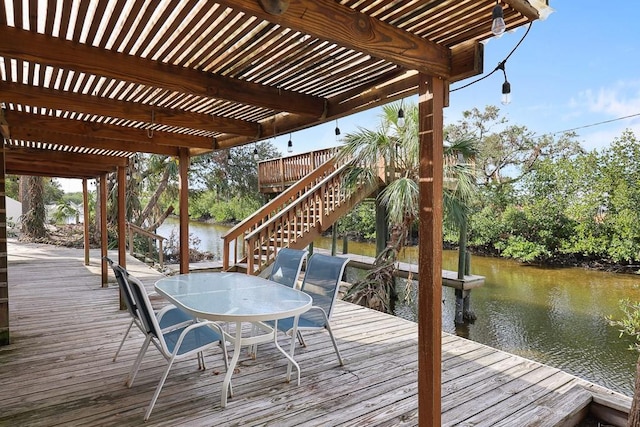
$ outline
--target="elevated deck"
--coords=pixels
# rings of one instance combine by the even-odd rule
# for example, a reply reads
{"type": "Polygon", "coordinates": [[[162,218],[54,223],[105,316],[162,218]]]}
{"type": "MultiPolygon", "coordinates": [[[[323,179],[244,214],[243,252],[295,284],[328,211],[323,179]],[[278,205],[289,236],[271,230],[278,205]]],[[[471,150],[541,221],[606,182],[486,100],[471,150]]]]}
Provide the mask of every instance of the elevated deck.
{"type": "MultiPolygon", "coordinates": [[[[89,266],[83,265],[83,251],[42,245],[10,243],[8,249],[11,305],[12,344],[0,349],[0,426],[47,426],[64,425],[119,426],[142,425],[144,411],[165,366],[152,348],[144,361],[135,385],[130,389],[123,384],[143,337],[133,332],[116,363],[111,360],[129,321],[127,312],[118,310],[118,286],[100,287],[100,267],[96,251],[89,266]]],[[[233,383],[235,394],[226,409],[221,409],[219,399],[223,370],[218,351],[207,356],[208,370],[198,372],[196,360],[178,362],[171,371],[147,426],[237,426],[241,425],[330,426],[417,425],[417,324],[344,302],[339,302],[333,321],[334,331],[346,364],[340,368],[325,333],[306,334],[308,346],[295,352],[302,369],[301,386],[285,382],[286,363],[269,344],[261,346],[257,361],[243,355],[233,383]]],[[[623,412],[629,408],[631,399],[553,368],[448,334],[443,334],[442,353],[442,425],[507,426],[543,426],[572,425],[589,410],[600,411],[622,426],[623,412]]],[[[127,258],[128,269],[151,288],[161,274],[132,258],[127,258]]],[[[164,302],[157,296],[153,303],[160,305],[164,302]]]]}

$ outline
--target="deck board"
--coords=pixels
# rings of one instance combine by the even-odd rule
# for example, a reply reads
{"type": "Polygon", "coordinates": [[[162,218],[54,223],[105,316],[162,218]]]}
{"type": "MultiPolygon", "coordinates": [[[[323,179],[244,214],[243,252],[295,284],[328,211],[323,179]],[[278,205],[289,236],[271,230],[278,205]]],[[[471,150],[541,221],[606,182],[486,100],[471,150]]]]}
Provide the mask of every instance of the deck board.
{"type": "MultiPolygon", "coordinates": [[[[110,271],[110,287],[101,288],[99,254],[93,251],[90,266],[85,266],[82,250],[9,242],[9,274],[11,345],[0,348],[0,426],[54,426],[58,425],[117,426],[141,425],[146,406],[165,366],[160,355],[153,349],[148,353],[132,388],[123,385],[143,338],[137,330],[131,333],[116,362],[111,361],[129,322],[128,312],[118,310],[118,288],[110,271]]],[[[301,386],[285,382],[286,362],[270,343],[260,346],[255,360],[243,352],[233,382],[235,394],[224,410],[220,406],[220,392],[224,370],[219,348],[207,353],[207,371],[198,371],[195,359],[175,363],[146,426],[236,426],[253,425],[302,426],[335,425],[364,426],[417,425],[417,323],[339,301],[332,323],[346,365],[340,367],[326,333],[306,333],[307,348],[297,348],[295,357],[302,369],[301,386]]],[[[594,393],[628,407],[630,399],[550,367],[445,333],[442,337],[442,425],[545,425],[559,425],[581,414],[594,393]]],[[[149,292],[161,274],[132,258],[127,258],[127,268],[146,284],[149,292]]],[[[156,296],[153,305],[161,306],[164,302],[156,296]]]]}

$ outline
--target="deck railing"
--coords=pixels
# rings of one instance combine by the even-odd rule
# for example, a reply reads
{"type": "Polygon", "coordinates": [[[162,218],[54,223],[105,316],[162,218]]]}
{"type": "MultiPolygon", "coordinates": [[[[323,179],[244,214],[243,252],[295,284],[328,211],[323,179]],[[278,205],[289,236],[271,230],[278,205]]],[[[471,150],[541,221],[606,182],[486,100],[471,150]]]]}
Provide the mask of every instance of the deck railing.
{"type": "Polygon", "coordinates": [[[155,242],[158,241],[158,250],[159,264],[162,269],[163,265],[163,255],[163,241],[167,239],[160,235],[151,232],[142,228],[131,223],[127,222],[128,233],[129,241],[129,251],[132,256],[134,255],[134,235],[136,234],[140,235],[149,239],[149,250],[147,256],[151,256],[151,248],[155,246],[155,242]]]}
{"type": "Polygon", "coordinates": [[[340,148],[338,147],[331,147],[333,148],[322,149],[290,156],[266,160],[258,163],[258,176],[259,190],[264,193],[279,193],[303,178],[320,166],[336,156],[340,148]]]}

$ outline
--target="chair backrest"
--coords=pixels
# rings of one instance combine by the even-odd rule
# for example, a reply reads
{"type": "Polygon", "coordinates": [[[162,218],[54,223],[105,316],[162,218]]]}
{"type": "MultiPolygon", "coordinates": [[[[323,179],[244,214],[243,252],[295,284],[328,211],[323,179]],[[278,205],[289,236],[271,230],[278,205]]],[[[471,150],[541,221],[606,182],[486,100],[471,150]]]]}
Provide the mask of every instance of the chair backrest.
{"type": "Polygon", "coordinates": [[[278,252],[270,274],[268,279],[290,287],[294,288],[297,282],[303,263],[307,256],[308,251],[286,248],[281,248],[278,252]]]}
{"type": "Polygon", "coordinates": [[[163,336],[152,306],[143,283],[138,279],[135,276],[129,275],[126,279],[131,290],[131,293],[135,301],[140,320],[144,329],[148,335],[151,335],[159,339],[162,346],[166,348],[163,336]]]}
{"type": "Polygon", "coordinates": [[[328,319],[330,319],[343,275],[349,259],[338,257],[325,255],[315,253],[308,259],[306,270],[301,289],[313,298],[313,306],[322,308],[325,312],[328,319]]]}
{"type": "Polygon", "coordinates": [[[126,269],[121,266],[117,264],[113,263],[111,267],[114,272],[117,281],[126,306],[128,311],[131,316],[135,318],[139,318],[137,313],[136,304],[129,285],[127,278],[129,275],[126,269]]]}

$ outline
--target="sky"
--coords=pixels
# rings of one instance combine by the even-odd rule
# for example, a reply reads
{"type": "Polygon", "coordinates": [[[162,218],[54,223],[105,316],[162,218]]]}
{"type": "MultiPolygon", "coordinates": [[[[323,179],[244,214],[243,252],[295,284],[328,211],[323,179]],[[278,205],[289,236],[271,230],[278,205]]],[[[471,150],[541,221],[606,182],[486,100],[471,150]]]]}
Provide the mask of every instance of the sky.
{"type": "MultiPolygon", "coordinates": [[[[526,37],[507,61],[505,68],[511,87],[511,104],[501,105],[501,90],[504,77],[500,71],[466,88],[456,89],[489,73],[506,58],[527,31],[524,27],[489,40],[484,47],[484,74],[451,84],[450,105],[445,110],[445,125],[459,122],[463,112],[474,108],[483,109],[488,105],[499,106],[501,114],[512,124],[525,127],[537,135],[560,133],[567,130],[575,130],[578,140],[586,150],[600,150],[606,147],[626,129],[630,129],[640,139],[640,22],[637,17],[640,7],[638,0],[622,0],[614,3],[592,0],[548,0],[553,12],[543,21],[535,21],[526,37]]],[[[331,122],[291,134],[294,154],[340,145],[334,131],[336,122],[331,122]]],[[[363,128],[375,128],[379,122],[380,108],[375,108],[337,121],[342,135],[363,128]]],[[[82,191],[81,180],[60,180],[65,192],[82,191]]],[[[290,135],[281,135],[272,142],[285,156],[290,135]]],[[[404,100],[408,103],[417,103],[417,96],[404,100]]]]}

